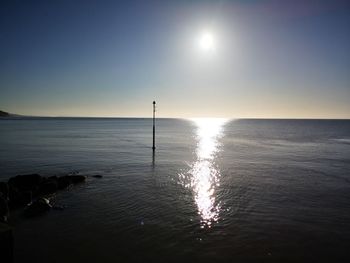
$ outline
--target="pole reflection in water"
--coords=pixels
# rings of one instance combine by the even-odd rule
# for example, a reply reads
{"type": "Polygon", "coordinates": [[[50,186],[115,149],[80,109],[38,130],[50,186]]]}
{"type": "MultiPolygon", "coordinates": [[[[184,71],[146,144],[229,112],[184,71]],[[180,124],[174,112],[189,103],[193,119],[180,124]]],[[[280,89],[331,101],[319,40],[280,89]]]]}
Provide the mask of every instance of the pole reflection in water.
{"type": "Polygon", "coordinates": [[[208,119],[200,119],[192,119],[197,127],[196,133],[197,145],[196,153],[197,159],[192,165],[188,174],[189,178],[189,182],[186,186],[191,188],[194,192],[194,196],[198,212],[201,218],[202,227],[211,227],[213,222],[215,222],[219,219],[220,203],[216,201],[216,188],[219,184],[221,174],[214,161],[215,156],[219,150],[219,144],[218,140],[222,135],[223,126],[227,120],[218,118],[208,119]]]}

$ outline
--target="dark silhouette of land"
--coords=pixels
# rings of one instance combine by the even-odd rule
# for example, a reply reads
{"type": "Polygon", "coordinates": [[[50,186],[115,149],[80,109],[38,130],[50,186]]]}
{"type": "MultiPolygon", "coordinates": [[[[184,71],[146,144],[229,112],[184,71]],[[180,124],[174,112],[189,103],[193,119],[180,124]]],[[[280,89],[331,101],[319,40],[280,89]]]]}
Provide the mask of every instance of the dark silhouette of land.
{"type": "Polygon", "coordinates": [[[11,115],[7,112],[5,112],[0,110],[0,117],[8,117],[11,115]]]}

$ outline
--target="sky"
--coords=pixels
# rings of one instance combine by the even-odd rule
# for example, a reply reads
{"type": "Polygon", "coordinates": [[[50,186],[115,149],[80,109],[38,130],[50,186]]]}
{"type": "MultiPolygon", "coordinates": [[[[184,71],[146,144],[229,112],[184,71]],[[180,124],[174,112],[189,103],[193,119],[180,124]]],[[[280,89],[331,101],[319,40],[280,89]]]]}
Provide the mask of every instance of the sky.
{"type": "Polygon", "coordinates": [[[341,0],[325,1],[244,0],[208,1],[191,0],[185,1],[132,1],[20,0],[0,2],[0,110],[27,115],[46,116],[123,117],[152,117],[152,100],[157,100],[157,116],[164,117],[287,118],[350,118],[350,2],[341,0]],[[203,34],[210,34],[214,45],[209,51],[199,45],[203,34]]]}

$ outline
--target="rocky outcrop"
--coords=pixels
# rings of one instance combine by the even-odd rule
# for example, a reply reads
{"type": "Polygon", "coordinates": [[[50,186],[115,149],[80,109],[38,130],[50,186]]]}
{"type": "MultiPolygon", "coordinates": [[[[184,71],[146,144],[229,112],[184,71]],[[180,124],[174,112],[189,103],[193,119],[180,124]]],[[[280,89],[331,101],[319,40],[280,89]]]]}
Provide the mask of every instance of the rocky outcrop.
{"type": "MultiPolygon", "coordinates": [[[[43,177],[38,174],[30,174],[28,175],[20,175],[13,177],[8,180],[9,195],[9,199],[13,201],[21,201],[18,203],[23,204],[22,203],[23,196],[27,196],[29,191],[33,197],[52,194],[56,192],[60,189],[67,188],[69,185],[83,182],[86,180],[86,176],[80,175],[70,175],[58,177],[59,176],[43,177]]],[[[5,189],[6,185],[2,186],[0,184],[0,190],[1,192],[1,187],[5,189]]],[[[6,184],[5,182],[1,184],[6,184]]],[[[27,198],[24,199],[27,200],[27,198]]]]}
{"type": "Polygon", "coordinates": [[[8,200],[1,194],[3,193],[0,193],[0,222],[7,222],[7,220],[9,216],[8,200]]]}
{"type": "Polygon", "coordinates": [[[40,184],[43,182],[44,178],[38,174],[29,174],[27,175],[20,175],[13,177],[8,180],[8,185],[9,183],[10,188],[15,188],[22,192],[25,191],[29,191],[36,192],[38,189],[40,184]]]}
{"type": "Polygon", "coordinates": [[[4,198],[8,200],[9,196],[9,187],[7,183],[8,182],[0,182],[0,192],[4,198]]]}
{"type": "Polygon", "coordinates": [[[38,193],[41,195],[47,195],[52,194],[58,191],[59,187],[58,186],[58,178],[60,177],[54,176],[50,176],[52,177],[44,178],[44,179],[39,185],[38,193]]]}
{"type": "Polygon", "coordinates": [[[50,204],[48,200],[45,197],[55,193],[59,190],[67,188],[71,185],[81,183],[86,180],[86,176],[80,175],[74,175],[56,176],[44,177],[38,174],[30,174],[26,175],[18,175],[9,179],[8,182],[0,182],[0,221],[6,221],[9,215],[9,207],[13,208],[27,205],[26,212],[27,215],[31,215],[40,214],[41,211],[47,211],[50,204]]]}
{"type": "Polygon", "coordinates": [[[25,215],[29,217],[37,216],[44,213],[48,211],[52,208],[52,204],[51,206],[49,199],[42,197],[40,198],[39,198],[35,201],[27,206],[25,210],[25,215]]]}

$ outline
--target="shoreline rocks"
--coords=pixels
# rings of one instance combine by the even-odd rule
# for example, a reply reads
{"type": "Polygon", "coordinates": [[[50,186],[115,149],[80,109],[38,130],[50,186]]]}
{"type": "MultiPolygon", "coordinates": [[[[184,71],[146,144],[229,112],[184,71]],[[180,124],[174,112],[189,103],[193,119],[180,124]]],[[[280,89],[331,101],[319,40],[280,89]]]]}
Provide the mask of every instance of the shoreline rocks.
{"type": "Polygon", "coordinates": [[[38,174],[30,174],[26,175],[19,175],[12,177],[6,182],[0,182],[0,221],[6,222],[9,216],[9,211],[14,208],[29,205],[26,210],[26,213],[32,215],[39,214],[45,211],[49,211],[48,207],[51,206],[49,200],[45,196],[51,195],[60,190],[68,188],[69,186],[85,182],[87,177],[83,175],[73,175],[55,176],[45,177],[38,174]]]}
{"type": "Polygon", "coordinates": [[[7,222],[9,215],[8,201],[4,197],[1,192],[0,194],[0,222],[7,222]]]}
{"type": "Polygon", "coordinates": [[[25,216],[30,217],[36,216],[44,213],[48,211],[52,208],[52,204],[51,206],[49,199],[42,197],[41,197],[34,201],[34,202],[29,204],[24,211],[25,212],[25,216]]]}

